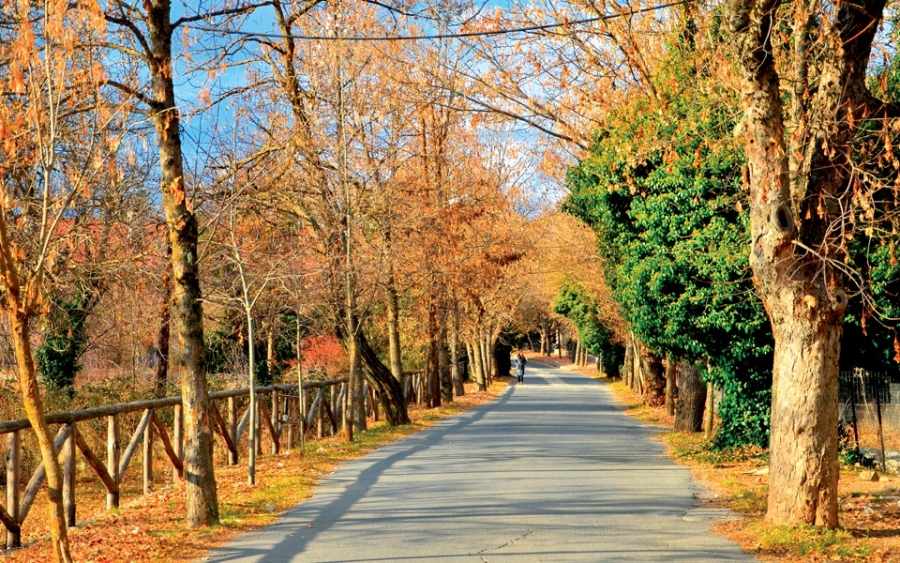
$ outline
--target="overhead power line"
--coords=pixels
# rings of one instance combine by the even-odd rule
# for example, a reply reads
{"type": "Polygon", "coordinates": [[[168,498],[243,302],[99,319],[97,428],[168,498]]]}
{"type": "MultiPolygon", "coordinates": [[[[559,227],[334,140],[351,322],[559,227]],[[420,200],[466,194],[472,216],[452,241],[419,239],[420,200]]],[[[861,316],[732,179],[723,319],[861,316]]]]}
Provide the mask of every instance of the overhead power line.
{"type": "Polygon", "coordinates": [[[204,26],[189,26],[193,29],[210,32],[251,37],[278,38],[292,38],[296,40],[311,41],[385,42],[396,41],[425,41],[445,39],[470,38],[495,36],[542,31],[564,27],[580,25],[604,21],[651,12],[686,4],[693,2],[693,0],[681,0],[630,11],[576,20],[513,28],[480,31],[397,36],[348,36],[344,37],[294,34],[286,34],[232,30],[225,30],[204,26]]]}

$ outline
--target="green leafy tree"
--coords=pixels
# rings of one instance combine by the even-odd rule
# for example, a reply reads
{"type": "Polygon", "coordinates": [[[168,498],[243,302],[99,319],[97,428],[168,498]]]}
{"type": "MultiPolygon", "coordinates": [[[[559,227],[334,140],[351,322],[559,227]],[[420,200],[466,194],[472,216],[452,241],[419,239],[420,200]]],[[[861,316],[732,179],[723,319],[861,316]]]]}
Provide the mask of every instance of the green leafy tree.
{"type": "Polygon", "coordinates": [[[598,304],[595,299],[590,296],[580,284],[566,281],[561,287],[558,295],[553,305],[554,312],[567,318],[575,325],[579,340],[588,352],[602,356],[605,370],[609,377],[619,377],[619,369],[624,359],[624,347],[619,343],[615,341],[613,332],[602,323],[598,304]]]}
{"type": "Polygon", "coordinates": [[[754,290],[748,267],[749,227],[741,185],[742,153],[731,140],[734,102],[726,91],[698,73],[693,51],[672,48],[668,66],[656,77],[659,99],[637,98],[630,107],[618,108],[607,128],[597,134],[589,156],[570,172],[568,182],[571,193],[563,207],[595,229],[601,254],[608,266],[607,279],[625,317],[640,340],[649,347],[711,368],[706,377],[725,392],[718,410],[723,423],[716,437],[720,447],[751,443],[767,445],[773,345],[766,315],[754,290]]]}
{"type": "Polygon", "coordinates": [[[76,376],[81,369],[80,359],[86,348],[88,341],[86,322],[96,302],[98,290],[80,283],[70,300],[58,300],[45,320],[42,343],[35,349],[35,357],[38,363],[38,370],[45,384],[52,389],[65,389],[73,396],[76,376]]]}

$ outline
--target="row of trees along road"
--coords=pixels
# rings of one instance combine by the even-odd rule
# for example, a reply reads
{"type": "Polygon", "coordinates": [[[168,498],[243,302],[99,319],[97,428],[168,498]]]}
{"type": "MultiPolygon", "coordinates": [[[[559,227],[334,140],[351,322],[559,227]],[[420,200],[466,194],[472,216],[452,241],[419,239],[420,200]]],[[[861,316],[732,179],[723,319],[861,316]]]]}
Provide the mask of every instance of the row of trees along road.
{"type": "MultiPolygon", "coordinates": [[[[537,1],[528,6],[484,15],[484,24],[496,28],[568,23],[512,41],[506,36],[470,40],[479,58],[465,70],[477,86],[467,94],[472,103],[534,127],[549,142],[545,170],[564,168],[570,154],[581,162],[567,177],[571,193],[563,206],[595,229],[610,294],[624,323],[612,338],[625,346],[627,366],[639,365],[650,391],[647,401],[660,401],[664,388],[658,355],[668,354],[700,370],[724,392],[722,441],[769,443],[771,455],[768,519],[787,524],[837,525],[838,367],[882,367],[900,360],[896,336],[896,174],[894,28],[883,23],[894,16],[883,0],[858,2],[742,0],[665,5],[637,0],[625,4],[576,0],[565,3],[537,1]]],[[[595,301],[572,316],[601,322],[596,296],[573,283],[563,294],[558,311],[572,315],[571,296],[586,294],[595,301]]]]}
{"type": "Polygon", "coordinates": [[[31,336],[42,320],[42,367],[68,373],[53,381],[73,382],[77,355],[102,353],[101,310],[124,319],[122,297],[129,294],[132,310],[155,310],[153,323],[132,322],[131,365],[141,345],[155,349],[157,385],[179,374],[185,410],[187,522],[194,527],[218,520],[207,408],[207,367],[225,341],[236,341],[255,357],[258,331],[266,342],[266,378],[275,370],[282,330],[296,341],[316,330],[337,336],[345,347],[355,400],[354,429],[363,430],[362,377],[376,388],[390,424],[408,421],[401,385],[405,365],[427,368],[429,405],[449,400],[461,389],[457,358],[465,348],[480,387],[494,375],[494,345],[513,317],[548,318],[552,286],[562,287],[555,311],[570,318],[583,345],[624,355],[625,377],[641,372],[648,402],[660,402],[666,390],[660,359],[664,354],[723,389],[721,445],[769,441],[771,452],[770,518],[779,522],[837,525],[837,375],[843,338],[870,348],[881,366],[899,350],[893,324],[895,301],[896,77],[884,2],[737,0],[659,5],[652,2],[544,1],[479,12],[470,2],[216,1],[186,7],[161,1],[7,3],[2,10],[0,135],[2,303],[26,413],[34,426],[46,470],[56,559],[69,561],[58,465],[44,414],[31,336]],[[592,275],[562,267],[549,272],[533,253],[554,254],[547,242],[580,232],[555,218],[525,222],[523,188],[538,181],[521,172],[536,159],[543,179],[564,180],[570,192],[563,207],[592,228],[600,252],[581,261],[592,275]],[[357,36],[400,36],[460,29],[464,31],[535,30],[418,41],[355,41],[357,36]],[[528,152],[512,123],[529,127],[528,152]],[[542,298],[548,311],[524,312],[542,298]]]}
{"type": "MultiPolygon", "coordinates": [[[[42,3],[8,2],[0,12],[0,77],[4,85],[0,107],[0,266],[6,333],[12,343],[24,410],[35,429],[46,474],[55,560],[70,561],[62,504],[60,470],[38,380],[77,402],[76,376],[92,378],[100,365],[134,380],[151,376],[160,393],[178,376],[184,408],[186,513],[188,526],[205,526],[219,520],[207,396],[210,373],[227,366],[223,351],[239,349],[251,383],[278,370],[279,359],[294,359],[303,378],[302,339],[314,334],[336,335],[345,347],[355,396],[355,430],[365,429],[362,378],[377,391],[389,424],[409,422],[401,387],[404,369],[425,368],[429,375],[428,401],[435,406],[463,392],[459,357],[469,355],[473,375],[482,389],[497,375],[493,348],[521,301],[523,281],[513,273],[536,239],[523,217],[523,159],[513,133],[501,122],[464,113],[463,75],[455,70],[470,53],[461,43],[344,42],[344,35],[395,35],[421,32],[400,9],[386,9],[381,3],[325,1],[208,2],[174,6],[168,0],[104,2],[48,0],[42,3]],[[326,37],[329,41],[300,41],[298,36],[326,37]],[[31,344],[39,341],[38,365],[31,344]]],[[[446,2],[417,6],[430,26],[445,27],[462,16],[468,5],[446,2]]]]}

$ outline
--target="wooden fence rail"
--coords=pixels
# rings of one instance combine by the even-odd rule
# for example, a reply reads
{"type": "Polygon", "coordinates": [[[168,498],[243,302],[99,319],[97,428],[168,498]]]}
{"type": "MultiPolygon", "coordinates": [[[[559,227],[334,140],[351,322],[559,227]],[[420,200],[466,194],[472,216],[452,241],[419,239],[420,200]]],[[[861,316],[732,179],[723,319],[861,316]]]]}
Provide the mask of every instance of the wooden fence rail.
{"type": "MultiPolygon", "coordinates": [[[[106,509],[119,508],[120,488],[134,454],[141,448],[143,494],[150,492],[153,484],[153,442],[159,440],[171,465],[174,479],[183,479],[183,423],[181,397],[176,396],[52,414],[46,417],[47,423],[59,426],[54,443],[62,465],[64,478],[63,495],[68,527],[76,525],[76,452],[80,451],[85,462],[96,474],[107,491],[106,509]],[[101,459],[78,430],[78,423],[106,418],[107,440],[106,461],[101,459]],[[123,449],[119,415],[128,413],[142,413],[135,429],[123,449]],[[167,427],[158,411],[173,408],[171,430],[167,427]]],[[[338,431],[348,392],[348,378],[304,383],[299,393],[297,384],[268,386],[255,389],[258,395],[270,397],[271,409],[266,400],[258,401],[260,426],[269,437],[272,453],[279,453],[285,444],[289,450],[295,438],[316,427],[318,437],[338,431]],[[286,440],[281,440],[286,428],[286,440]]],[[[7,434],[5,505],[0,504],[0,521],[6,529],[6,548],[20,547],[22,526],[46,477],[43,462],[37,467],[22,492],[21,433],[32,428],[27,418],[0,422],[0,435],[7,434]]],[[[237,465],[240,440],[248,425],[250,414],[248,404],[239,415],[240,399],[249,396],[249,388],[210,392],[210,414],[214,428],[228,452],[227,460],[230,465],[237,465]],[[224,403],[225,417],[218,403],[224,403]]]]}

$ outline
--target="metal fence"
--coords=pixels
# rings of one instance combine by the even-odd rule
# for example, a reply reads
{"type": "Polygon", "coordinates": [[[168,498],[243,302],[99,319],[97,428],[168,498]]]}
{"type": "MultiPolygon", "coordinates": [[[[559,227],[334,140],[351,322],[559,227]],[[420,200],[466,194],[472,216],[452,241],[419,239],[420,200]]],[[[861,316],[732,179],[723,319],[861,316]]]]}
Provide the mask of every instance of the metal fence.
{"type": "Polygon", "coordinates": [[[886,372],[870,372],[860,369],[840,372],[839,379],[840,418],[843,432],[842,438],[845,449],[852,448],[866,456],[874,459],[883,469],[900,473],[900,375],[886,372]]]}

